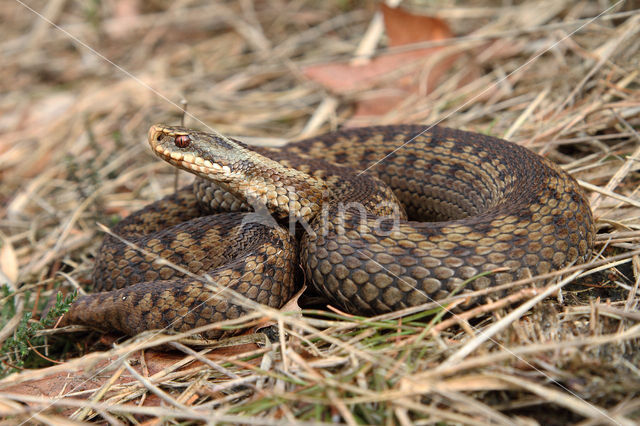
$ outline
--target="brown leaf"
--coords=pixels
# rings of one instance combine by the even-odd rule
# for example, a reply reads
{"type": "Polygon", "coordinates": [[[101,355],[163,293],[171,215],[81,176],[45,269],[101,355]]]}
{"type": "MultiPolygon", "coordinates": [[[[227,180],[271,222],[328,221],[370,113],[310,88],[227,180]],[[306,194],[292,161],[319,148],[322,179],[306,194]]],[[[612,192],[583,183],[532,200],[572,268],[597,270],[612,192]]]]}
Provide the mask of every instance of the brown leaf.
{"type": "MultiPolygon", "coordinates": [[[[345,62],[321,64],[307,67],[302,71],[306,76],[338,94],[364,90],[372,88],[387,88],[379,94],[358,102],[355,116],[362,115],[381,115],[391,110],[409,94],[417,92],[420,87],[426,87],[426,93],[430,92],[442,75],[451,67],[458,55],[452,55],[441,59],[431,67],[430,72],[423,75],[424,62],[427,57],[442,48],[439,47],[417,49],[406,52],[380,54],[365,65],[353,65],[345,62]]],[[[385,26],[391,46],[395,46],[433,40],[439,40],[451,37],[452,33],[445,21],[437,18],[412,14],[398,8],[391,8],[382,4],[385,26]]]]}
{"type": "MultiPolygon", "coordinates": [[[[94,370],[100,372],[100,374],[92,374],[88,372],[75,371],[63,372],[58,372],[47,374],[46,369],[42,369],[43,377],[39,379],[31,380],[17,385],[4,387],[3,391],[17,394],[36,395],[54,398],[60,397],[67,393],[79,392],[81,398],[90,395],[82,392],[100,388],[113,372],[107,367],[112,363],[120,360],[115,356],[109,359],[103,360],[92,366],[94,370]]],[[[134,382],[136,380],[126,372],[116,380],[114,384],[121,385],[134,382]]],[[[74,411],[70,409],[64,412],[69,414],[74,411]]],[[[140,372],[139,365],[133,367],[140,372]]]]}
{"type": "MultiPolygon", "coordinates": [[[[287,301],[279,310],[282,312],[292,312],[298,317],[302,315],[302,310],[298,303],[299,298],[303,294],[307,287],[306,284],[303,284],[302,288],[287,301]]],[[[265,319],[260,321],[256,326],[252,327],[249,331],[249,333],[254,333],[259,332],[262,328],[270,327],[277,324],[277,320],[271,319],[265,319]]]]}
{"type": "Polygon", "coordinates": [[[140,15],[140,10],[141,6],[139,0],[116,0],[114,7],[114,16],[120,18],[127,17],[125,18],[136,17],[140,15]]]}
{"type": "Polygon", "coordinates": [[[4,238],[1,243],[2,245],[0,249],[0,271],[13,283],[17,282],[19,270],[17,257],[12,245],[8,239],[4,238]]]}
{"type": "MultiPolygon", "coordinates": [[[[147,350],[145,353],[145,362],[150,376],[169,368],[175,364],[180,362],[185,358],[185,354],[177,351],[147,350]]],[[[225,360],[241,354],[258,350],[259,346],[253,343],[243,343],[235,345],[214,349],[203,357],[217,361],[221,359],[225,360]]],[[[178,370],[182,370],[192,368],[202,365],[202,361],[195,360],[184,366],[178,370]]],[[[259,366],[260,359],[259,356],[254,363],[259,366]]]]}
{"type": "MultiPolygon", "coordinates": [[[[380,55],[364,65],[352,65],[348,63],[331,63],[315,65],[305,68],[303,71],[306,76],[320,83],[326,87],[337,93],[345,93],[357,90],[362,90],[376,85],[382,82],[383,78],[389,73],[397,70],[403,66],[424,58],[430,49],[421,49],[415,51],[386,54],[380,55]]],[[[397,81],[394,77],[393,81],[397,81]]]]}
{"type": "MultiPolygon", "coordinates": [[[[32,395],[39,395],[52,398],[64,397],[68,394],[76,392],[75,398],[87,398],[91,396],[91,392],[82,392],[99,389],[110,378],[114,371],[110,366],[115,362],[121,362],[121,357],[114,356],[108,359],[101,360],[91,366],[87,365],[87,371],[52,372],[48,375],[46,369],[40,370],[43,374],[41,378],[28,381],[12,386],[7,386],[2,389],[3,392],[32,395]]],[[[143,354],[140,350],[129,356],[130,364],[137,372],[144,376],[152,376],[157,373],[170,368],[177,363],[182,362],[186,355],[176,351],[170,352],[154,350],[144,350],[145,372],[139,359],[143,354]]],[[[254,344],[243,344],[231,347],[215,349],[204,356],[217,362],[244,353],[255,351],[259,347],[254,344]]],[[[138,381],[125,370],[113,383],[122,386],[138,381]]],[[[194,360],[180,367],[177,371],[194,368],[203,364],[199,360],[194,360]]],[[[257,357],[245,363],[253,365],[259,365],[261,358],[257,357]]],[[[144,406],[156,405],[153,399],[146,398],[144,406]]],[[[107,392],[106,398],[112,396],[117,390],[107,392]]],[[[136,400],[129,403],[136,403],[140,400],[136,400]]]]}
{"type": "Polygon", "coordinates": [[[281,312],[294,312],[298,315],[301,315],[301,309],[298,302],[301,296],[307,288],[306,284],[303,284],[299,291],[294,294],[288,302],[283,306],[280,309],[281,312]]]}
{"type": "Polygon", "coordinates": [[[415,15],[405,11],[400,8],[392,8],[381,2],[381,10],[383,14],[387,36],[389,37],[389,45],[393,47],[398,46],[426,41],[440,40],[452,37],[453,35],[447,23],[441,19],[422,15],[415,15]]]}

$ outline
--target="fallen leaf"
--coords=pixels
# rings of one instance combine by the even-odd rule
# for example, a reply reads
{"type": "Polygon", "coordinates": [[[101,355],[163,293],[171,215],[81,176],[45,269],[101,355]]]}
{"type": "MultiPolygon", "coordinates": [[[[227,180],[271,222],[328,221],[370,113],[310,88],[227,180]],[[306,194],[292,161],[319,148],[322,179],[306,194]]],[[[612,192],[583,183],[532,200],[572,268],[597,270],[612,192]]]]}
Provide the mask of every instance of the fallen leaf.
{"type": "MultiPolygon", "coordinates": [[[[298,303],[299,299],[306,289],[307,288],[306,284],[303,284],[302,288],[295,294],[290,298],[288,302],[279,309],[282,312],[293,312],[296,317],[300,317],[302,314],[302,310],[298,303]]],[[[258,322],[258,324],[249,330],[249,333],[256,333],[265,328],[270,327],[277,324],[277,320],[271,319],[266,319],[258,322]]]]}
{"type": "Polygon", "coordinates": [[[8,279],[13,283],[17,282],[19,270],[18,261],[15,251],[12,245],[8,239],[3,238],[1,244],[3,245],[0,249],[0,270],[4,276],[8,279]]]}
{"type": "MultiPolygon", "coordinates": [[[[329,63],[310,66],[303,69],[303,73],[309,78],[321,84],[335,93],[340,94],[376,88],[382,88],[381,92],[357,101],[355,117],[363,115],[382,115],[390,111],[411,93],[416,93],[423,88],[423,94],[430,93],[444,73],[452,66],[458,55],[450,55],[438,59],[436,63],[430,64],[429,72],[425,73],[424,69],[430,56],[443,48],[440,47],[418,49],[406,52],[388,53],[381,54],[365,64],[355,65],[345,62],[329,63]]],[[[412,14],[399,8],[392,8],[382,3],[381,8],[390,45],[392,47],[420,42],[438,40],[449,38],[453,35],[446,22],[438,18],[412,14]]]]}
{"type": "Polygon", "coordinates": [[[302,311],[298,303],[300,297],[305,291],[307,287],[306,284],[303,284],[299,291],[291,297],[291,299],[283,306],[280,309],[281,312],[293,312],[300,317],[302,311]]]}
{"type": "Polygon", "coordinates": [[[119,0],[115,2],[114,12],[114,16],[119,18],[126,17],[136,17],[140,15],[140,2],[137,0],[119,0]]]}
{"type": "MultiPolygon", "coordinates": [[[[122,361],[121,357],[115,356],[93,363],[89,361],[84,371],[77,371],[60,372],[59,366],[50,367],[51,373],[47,373],[47,368],[39,370],[40,378],[27,381],[11,386],[2,387],[2,392],[31,395],[38,395],[53,398],[60,398],[72,393],[74,398],[88,398],[92,396],[92,392],[103,386],[105,382],[109,380],[114,373],[113,364],[122,361]]],[[[141,375],[150,377],[165,370],[169,369],[177,363],[181,363],[187,355],[177,351],[172,352],[153,350],[144,351],[145,372],[140,361],[141,351],[134,352],[129,355],[130,365],[141,375]]],[[[255,351],[258,347],[254,344],[243,344],[233,347],[215,349],[203,356],[215,362],[226,361],[241,354],[255,351]]],[[[124,386],[137,382],[126,370],[114,381],[114,385],[124,386]]],[[[194,360],[176,369],[180,371],[195,368],[204,364],[200,361],[194,360]]],[[[260,364],[261,357],[257,357],[244,363],[256,366],[260,364]]],[[[143,406],[149,406],[157,405],[154,399],[146,398],[143,406]]],[[[106,400],[119,390],[107,391],[106,400]]],[[[137,404],[139,398],[128,403],[137,404]]],[[[86,356],[91,361],[91,353],[86,356]]],[[[74,410],[67,410],[67,415],[74,410]]]]}
{"type": "Polygon", "coordinates": [[[428,16],[411,14],[400,8],[392,8],[381,2],[381,10],[383,14],[387,36],[389,37],[389,45],[393,47],[426,41],[440,40],[452,37],[453,35],[447,23],[441,19],[428,16]]]}

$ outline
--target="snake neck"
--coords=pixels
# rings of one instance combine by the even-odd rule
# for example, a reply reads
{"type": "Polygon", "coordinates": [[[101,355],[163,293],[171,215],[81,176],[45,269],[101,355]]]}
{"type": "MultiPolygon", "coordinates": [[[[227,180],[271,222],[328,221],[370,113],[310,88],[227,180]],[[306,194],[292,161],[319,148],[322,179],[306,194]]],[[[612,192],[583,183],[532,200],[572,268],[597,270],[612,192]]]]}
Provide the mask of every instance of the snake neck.
{"type": "Polygon", "coordinates": [[[288,217],[310,221],[320,212],[323,203],[329,195],[329,190],[325,182],[298,170],[283,165],[250,149],[246,144],[218,133],[197,131],[180,127],[157,124],[151,127],[148,134],[148,141],[154,153],[169,163],[214,183],[240,198],[247,201],[256,209],[266,205],[268,211],[280,219],[288,217]]]}

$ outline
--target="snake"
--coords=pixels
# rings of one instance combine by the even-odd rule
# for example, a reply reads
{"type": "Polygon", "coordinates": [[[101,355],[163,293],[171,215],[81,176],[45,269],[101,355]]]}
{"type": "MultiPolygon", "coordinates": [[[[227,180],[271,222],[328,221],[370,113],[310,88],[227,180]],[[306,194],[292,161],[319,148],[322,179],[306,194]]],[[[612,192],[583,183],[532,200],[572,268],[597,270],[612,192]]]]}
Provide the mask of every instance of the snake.
{"type": "MultiPolygon", "coordinates": [[[[105,238],[96,256],[91,293],[78,297],[63,318],[63,324],[82,324],[132,335],[156,328],[178,333],[221,321],[239,318],[255,309],[254,302],[278,309],[290,299],[301,281],[306,281],[342,312],[368,316],[395,311],[494,286],[506,284],[588,260],[593,247],[595,231],[589,204],[577,182],[556,164],[519,145],[491,136],[438,126],[394,125],[345,129],[288,144],[281,148],[252,146],[214,131],[207,132],[159,124],[149,128],[148,141],[152,151],[161,159],[196,176],[195,182],[121,220],[105,238]]],[[[217,339],[224,332],[218,329],[206,331],[202,336],[217,339]]]]}

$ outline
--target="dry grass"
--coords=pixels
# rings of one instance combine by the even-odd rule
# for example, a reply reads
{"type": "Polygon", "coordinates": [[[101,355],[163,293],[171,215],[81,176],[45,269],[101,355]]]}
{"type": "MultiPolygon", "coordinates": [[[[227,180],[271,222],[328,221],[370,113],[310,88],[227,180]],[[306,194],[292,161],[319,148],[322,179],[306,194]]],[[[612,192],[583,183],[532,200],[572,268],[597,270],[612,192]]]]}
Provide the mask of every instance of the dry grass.
{"type": "MultiPolygon", "coordinates": [[[[509,138],[556,161],[581,181],[591,200],[600,233],[594,262],[541,278],[547,286],[536,291],[527,288],[456,317],[438,315],[435,305],[369,319],[324,312],[297,317],[261,307],[244,325],[271,316],[280,335],[271,343],[259,334],[228,342],[226,348],[192,350],[176,341],[186,336],[142,335],[126,341],[99,339],[99,334],[47,334],[47,347],[34,348],[51,357],[77,357],[48,368],[23,370],[0,380],[0,414],[9,422],[55,423],[70,415],[77,421],[172,423],[217,422],[259,424],[305,422],[393,424],[429,423],[474,424],[633,424],[640,421],[640,323],[638,285],[640,281],[640,133],[640,12],[623,3],[592,21],[610,2],[548,1],[503,8],[495,1],[462,6],[440,1],[436,10],[413,4],[418,11],[445,18],[461,37],[441,43],[464,54],[432,93],[412,96],[384,117],[356,119],[358,124],[409,122],[442,124],[509,138]],[[469,67],[476,67],[477,77],[460,85],[469,67]],[[161,344],[172,346],[172,354],[151,349],[161,344]]],[[[187,126],[207,124],[227,134],[250,136],[252,142],[275,143],[331,129],[351,118],[353,102],[370,95],[374,87],[335,97],[302,77],[303,65],[352,58],[375,9],[340,1],[153,2],[141,7],[137,1],[86,2],[30,1],[29,5],[60,26],[57,30],[15,1],[0,4],[1,37],[0,120],[1,280],[18,294],[1,300],[16,309],[0,331],[1,341],[14,334],[23,313],[30,310],[37,316],[44,300],[60,285],[77,287],[87,282],[102,232],[97,223],[107,224],[174,190],[174,171],[153,158],[143,141],[150,123],[178,123],[182,98],[188,100],[187,126]]],[[[16,354],[4,354],[5,372],[16,354]]]]}

